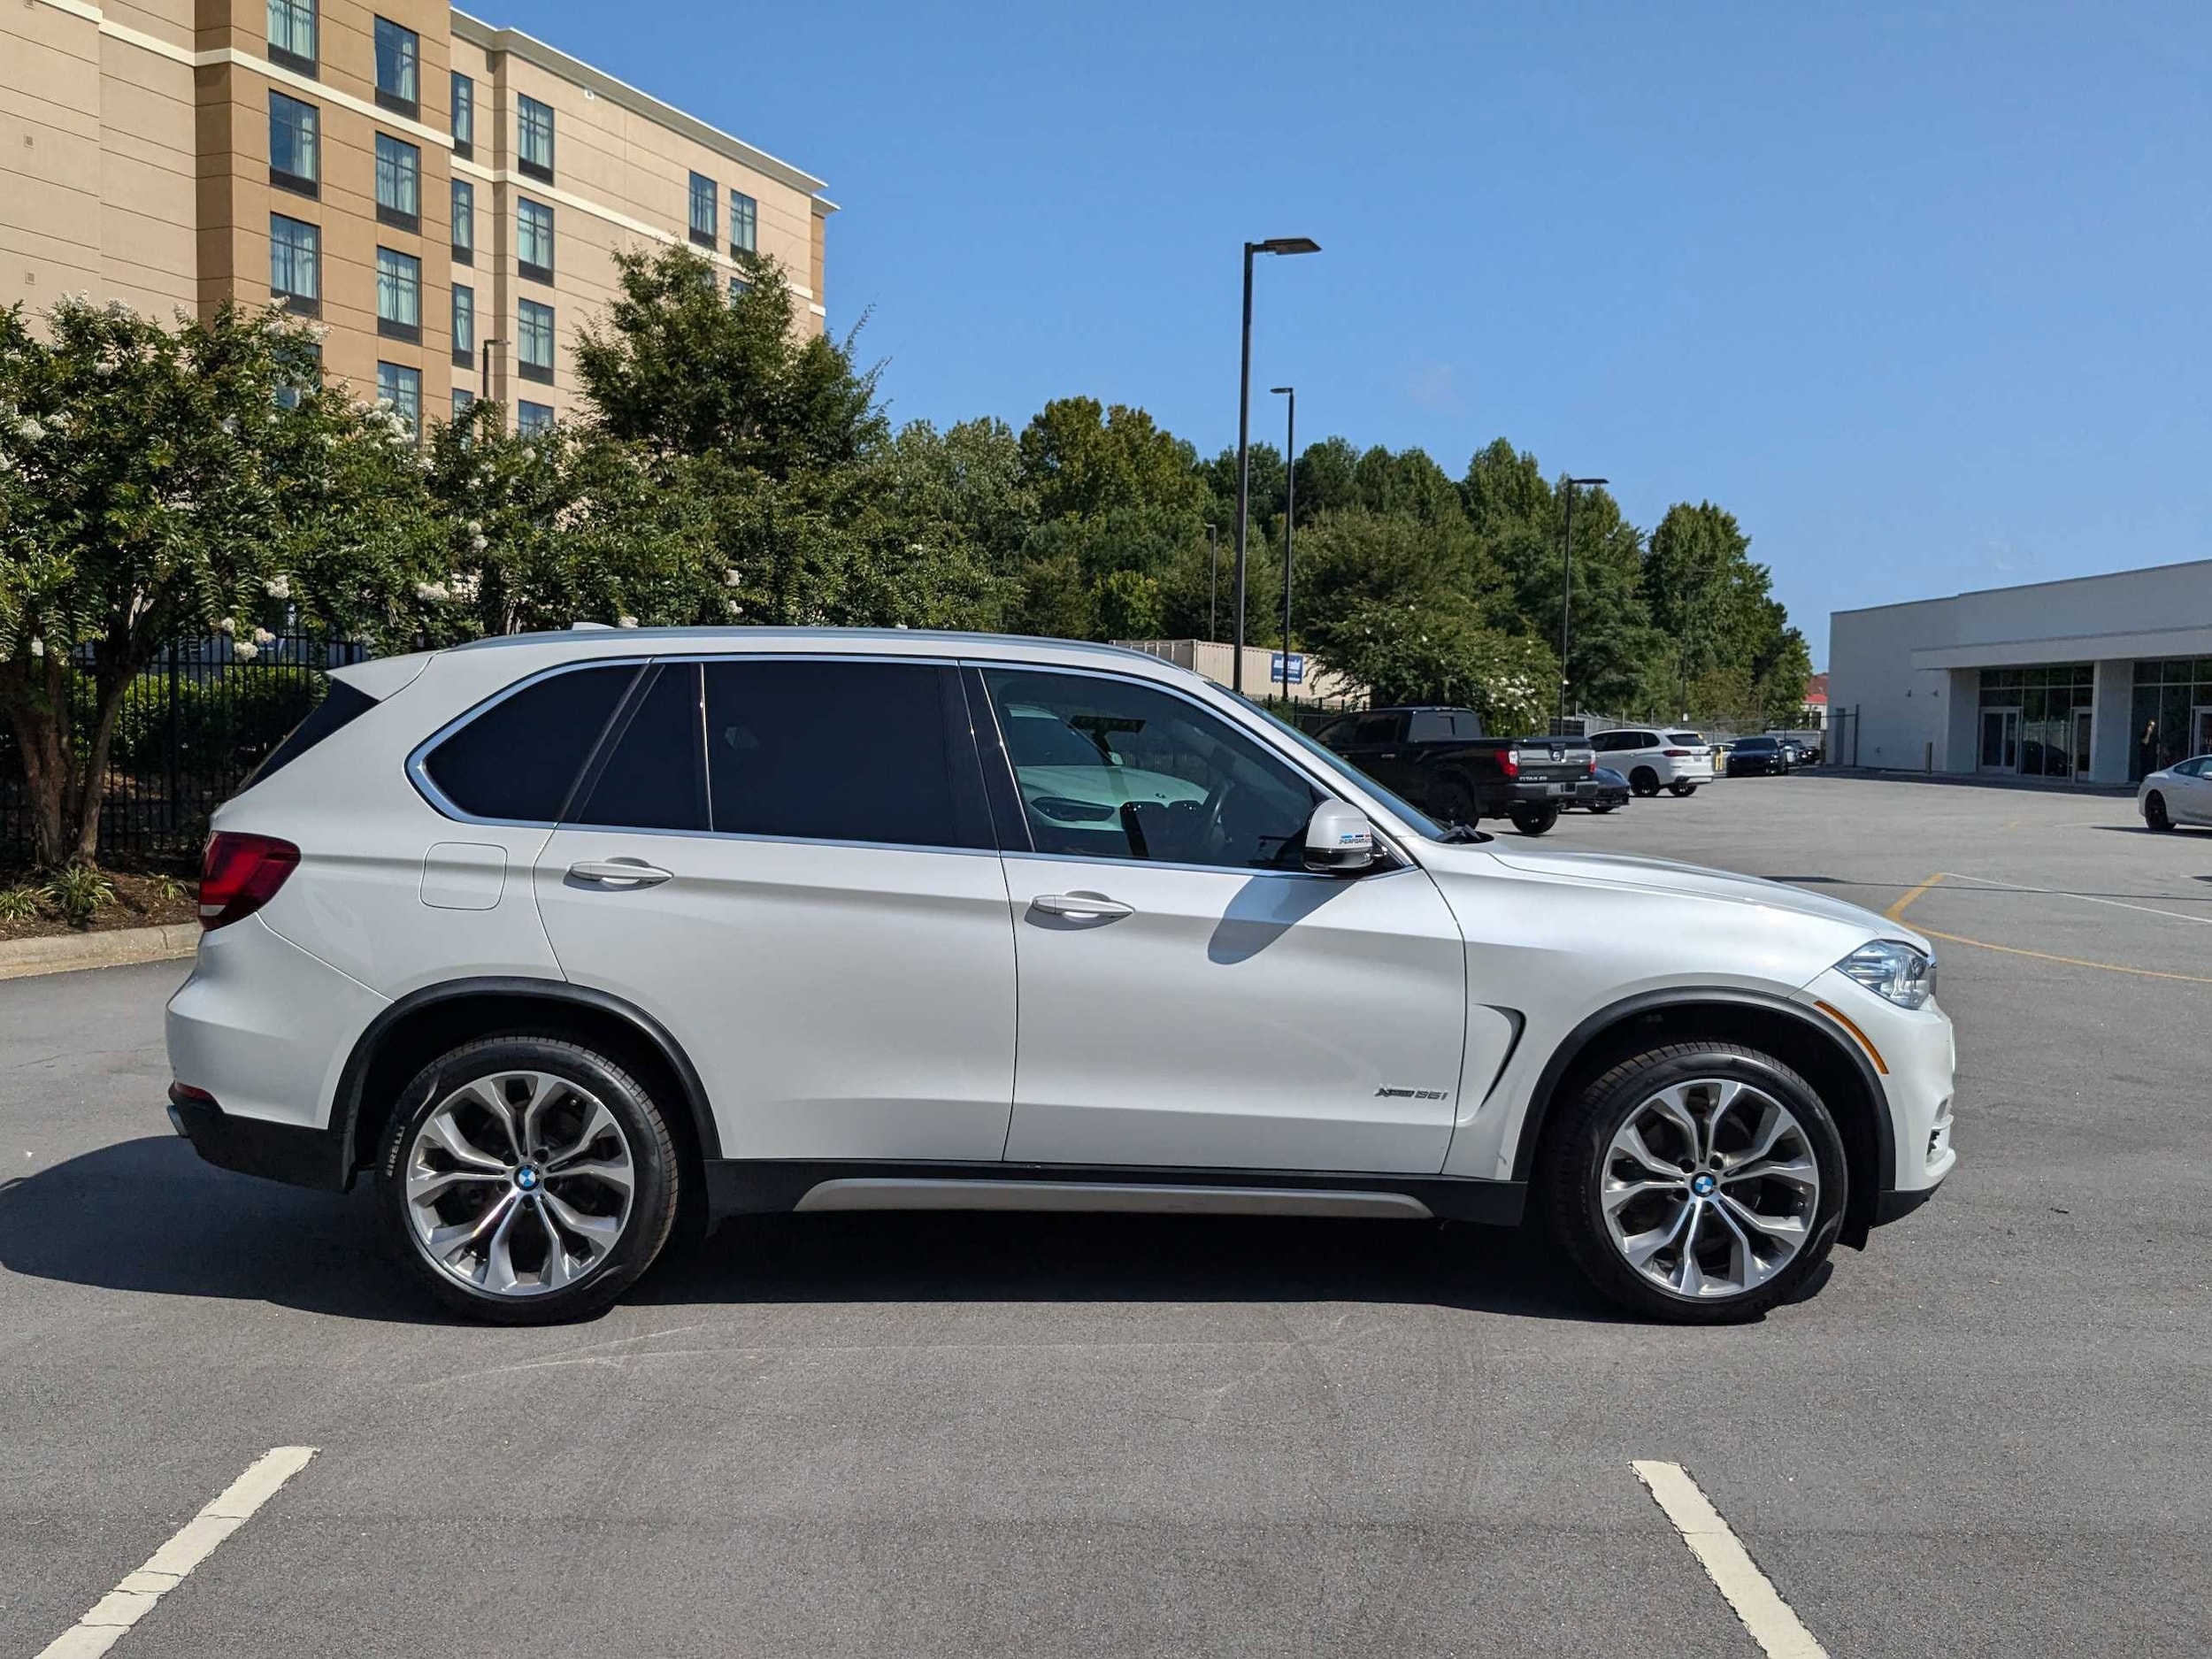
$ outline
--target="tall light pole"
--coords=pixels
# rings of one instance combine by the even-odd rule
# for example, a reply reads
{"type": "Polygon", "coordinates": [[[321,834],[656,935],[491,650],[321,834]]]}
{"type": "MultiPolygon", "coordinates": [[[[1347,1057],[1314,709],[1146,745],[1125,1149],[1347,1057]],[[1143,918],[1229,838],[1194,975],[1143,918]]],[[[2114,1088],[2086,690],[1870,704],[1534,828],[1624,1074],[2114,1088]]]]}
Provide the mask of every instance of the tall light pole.
{"type": "Polygon", "coordinates": [[[1294,518],[1295,411],[1295,387],[1278,387],[1271,388],[1271,394],[1286,396],[1286,479],[1282,625],[1283,697],[1286,703],[1291,700],[1290,677],[1293,550],[1294,518]]]}
{"type": "Polygon", "coordinates": [[[1578,487],[1593,488],[1605,485],[1609,480],[1602,478],[1569,478],[1564,482],[1564,518],[1563,535],[1563,569],[1561,672],[1559,694],[1559,718],[1563,725],[1568,714],[1569,659],[1571,642],[1571,522],[1574,491],[1578,487]]]}
{"type": "Polygon", "coordinates": [[[1308,237],[1282,237],[1243,243],[1242,338],[1240,367],[1238,460],[1238,518],[1234,542],[1233,691],[1243,692],[1243,658],[1246,634],[1247,544],[1248,522],[1248,417],[1254,257],[1260,253],[1283,256],[1318,253],[1318,243],[1308,237]]]}
{"type": "Polygon", "coordinates": [[[1210,546],[1210,613],[1209,642],[1217,641],[1218,560],[1217,527],[1209,521],[1207,526],[1210,546]]]}

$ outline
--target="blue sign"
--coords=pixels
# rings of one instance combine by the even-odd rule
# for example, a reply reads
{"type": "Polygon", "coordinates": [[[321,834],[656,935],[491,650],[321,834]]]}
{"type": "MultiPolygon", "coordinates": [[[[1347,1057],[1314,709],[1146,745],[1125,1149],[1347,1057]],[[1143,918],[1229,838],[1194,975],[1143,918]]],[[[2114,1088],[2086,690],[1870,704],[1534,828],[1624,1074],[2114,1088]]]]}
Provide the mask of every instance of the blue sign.
{"type": "Polygon", "coordinates": [[[1275,683],[1302,684],[1304,676],[1304,658],[1302,653],[1291,653],[1287,659],[1288,666],[1286,677],[1285,666],[1286,659],[1284,653],[1275,652],[1271,658],[1270,681],[1275,683]]]}

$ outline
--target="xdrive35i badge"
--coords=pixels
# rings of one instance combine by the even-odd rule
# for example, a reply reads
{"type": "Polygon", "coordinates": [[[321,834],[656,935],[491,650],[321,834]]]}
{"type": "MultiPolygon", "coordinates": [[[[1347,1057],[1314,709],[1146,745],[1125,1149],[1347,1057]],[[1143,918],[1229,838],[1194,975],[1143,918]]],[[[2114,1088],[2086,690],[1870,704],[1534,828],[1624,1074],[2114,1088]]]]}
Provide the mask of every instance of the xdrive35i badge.
{"type": "Polygon", "coordinates": [[[1375,1094],[1379,1098],[1398,1098],[1427,1101],[1440,1101],[1447,1098],[1447,1090],[1424,1089],[1385,1086],[1378,1088],[1375,1094]]]}

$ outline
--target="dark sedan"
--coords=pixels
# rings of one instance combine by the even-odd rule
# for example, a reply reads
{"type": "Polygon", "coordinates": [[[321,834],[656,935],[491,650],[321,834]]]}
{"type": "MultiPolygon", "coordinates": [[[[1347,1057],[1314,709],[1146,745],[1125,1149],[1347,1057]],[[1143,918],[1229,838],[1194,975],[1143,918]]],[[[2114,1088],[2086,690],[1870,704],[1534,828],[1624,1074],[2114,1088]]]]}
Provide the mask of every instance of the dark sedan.
{"type": "Polygon", "coordinates": [[[1609,768],[1601,767],[1578,785],[1574,799],[1567,804],[1569,808],[1586,810],[1597,814],[1608,813],[1629,803],[1631,793],[1628,779],[1609,768]]]}
{"type": "Polygon", "coordinates": [[[1737,741],[1729,752],[1728,772],[1731,777],[1785,774],[1792,770],[1791,757],[1778,738],[1771,736],[1752,736],[1737,741]]]}

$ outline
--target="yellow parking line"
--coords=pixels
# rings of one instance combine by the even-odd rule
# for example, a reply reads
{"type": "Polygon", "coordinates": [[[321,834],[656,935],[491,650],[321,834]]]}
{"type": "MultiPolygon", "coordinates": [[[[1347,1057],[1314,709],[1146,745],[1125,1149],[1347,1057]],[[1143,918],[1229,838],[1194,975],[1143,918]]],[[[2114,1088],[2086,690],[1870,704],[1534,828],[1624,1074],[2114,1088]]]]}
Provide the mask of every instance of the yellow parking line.
{"type": "Polygon", "coordinates": [[[2195,975],[2091,961],[2026,949],[1996,944],[1921,928],[1920,932],[1931,939],[2059,964],[2152,978],[2212,986],[2212,977],[2195,975]]]}
{"type": "Polygon", "coordinates": [[[1944,872],[1937,872],[1903,895],[1885,912],[1888,920],[1901,921],[1905,910],[1918,899],[1944,879],[1944,872]]]}

